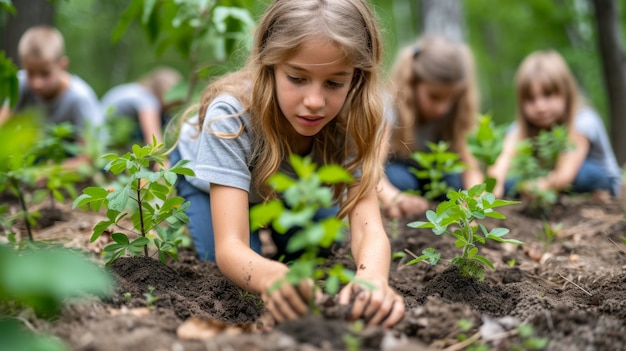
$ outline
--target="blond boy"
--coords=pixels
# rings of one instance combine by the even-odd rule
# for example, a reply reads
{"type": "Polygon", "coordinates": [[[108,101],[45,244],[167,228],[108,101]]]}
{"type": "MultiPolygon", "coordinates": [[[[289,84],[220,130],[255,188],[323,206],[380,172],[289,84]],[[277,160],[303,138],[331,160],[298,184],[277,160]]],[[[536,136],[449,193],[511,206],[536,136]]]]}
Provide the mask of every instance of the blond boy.
{"type": "MultiPolygon", "coordinates": [[[[62,35],[57,29],[47,26],[35,26],[27,30],[20,39],[18,46],[18,52],[22,70],[18,71],[19,87],[19,97],[14,112],[29,108],[39,108],[43,112],[46,122],[55,124],[66,122],[73,124],[76,128],[76,140],[80,141],[87,126],[93,127],[101,125],[104,119],[101,106],[96,95],[90,86],[80,78],[67,72],[68,60],[64,52],[64,41],[62,35]]],[[[0,124],[11,115],[7,103],[0,112],[0,124]]],[[[72,166],[76,163],[70,160],[67,165],[72,166]]]]}

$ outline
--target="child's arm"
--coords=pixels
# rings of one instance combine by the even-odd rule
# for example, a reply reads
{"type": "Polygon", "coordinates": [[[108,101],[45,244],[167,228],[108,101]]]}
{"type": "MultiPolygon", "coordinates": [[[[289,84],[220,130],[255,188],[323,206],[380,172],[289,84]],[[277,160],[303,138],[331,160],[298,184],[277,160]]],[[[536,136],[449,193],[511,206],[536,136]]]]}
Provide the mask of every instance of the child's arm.
{"type": "MultiPolygon", "coordinates": [[[[420,196],[404,193],[398,189],[383,175],[377,187],[378,198],[380,202],[381,207],[385,214],[391,218],[399,218],[422,214],[427,210],[429,205],[427,200],[420,196]]],[[[391,128],[389,124],[382,135],[384,141],[379,149],[379,156],[384,168],[389,151],[389,141],[391,133],[391,128]]]]}
{"type": "Polygon", "coordinates": [[[161,121],[161,117],[158,110],[151,108],[145,108],[138,111],[138,118],[143,137],[144,137],[144,142],[148,144],[152,144],[152,136],[154,135],[158,142],[162,142],[161,121]]]}
{"type": "Polygon", "coordinates": [[[516,145],[519,139],[519,135],[517,131],[506,134],[505,139],[504,139],[502,151],[493,166],[488,169],[488,174],[496,179],[496,184],[493,193],[498,199],[504,195],[504,187],[508,171],[512,160],[516,152],[516,145]]]}
{"type": "Polygon", "coordinates": [[[5,121],[8,120],[8,119],[10,115],[10,109],[8,104],[5,103],[0,106],[0,125],[4,124],[5,121]]]}
{"type": "MultiPolygon", "coordinates": [[[[403,298],[388,286],[388,278],[390,263],[390,244],[383,227],[377,203],[376,193],[373,189],[359,201],[349,215],[351,238],[351,247],[356,267],[355,281],[344,288],[340,293],[340,304],[348,305],[354,297],[354,301],[350,315],[350,319],[356,319],[362,316],[367,320],[369,325],[382,324],[387,327],[394,325],[403,317],[405,309],[403,298]],[[373,291],[364,285],[359,284],[359,280],[373,285],[373,291]]],[[[355,196],[359,187],[352,187],[348,192],[348,197],[355,196]]]]}
{"type": "Polygon", "coordinates": [[[543,186],[558,191],[563,190],[570,186],[574,181],[587,155],[590,146],[587,138],[581,134],[575,131],[570,131],[570,141],[574,144],[575,148],[572,150],[564,152],[560,154],[555,167],[544,180],[537,181],[542,188],[542,181],[546,183],[543,186]]]}
{"type": "Polygon", "coordinates": [[[250,234],[248,193],[243,190],[226,186],[211,184],[210,192],[211,208],[215,239],[215,247],[216,261],[221,272],[235,284],[250,292],[260,295],[267,308],[277,322],[293,319],[309,311],[305,301],[311,298],[312,282],[305,282],[298,288],[294,287],[289,284],[281,284],[279,289],[269,292],[271,287],[285,277],[288,268],[285,264],[265,258],[253,251],[250,247],[250,234]]]}

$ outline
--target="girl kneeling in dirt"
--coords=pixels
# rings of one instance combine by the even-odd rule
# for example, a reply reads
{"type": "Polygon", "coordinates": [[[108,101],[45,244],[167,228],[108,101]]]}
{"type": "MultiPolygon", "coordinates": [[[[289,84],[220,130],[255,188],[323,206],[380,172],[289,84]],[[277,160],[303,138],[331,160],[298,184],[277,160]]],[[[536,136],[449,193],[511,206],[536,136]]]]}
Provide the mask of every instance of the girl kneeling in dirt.
{"type": "Polygon", "coordinates": [[[202,259],[215,261],[225,276],[246,290],[260,295],[266,306],[277,322],[296,318],[308,312],[307,302],[313,282],[294,286],[283,283],[279,289],[269,289],[276,283],[285,279],[288,268],[286,264],[261,256],[258,233],[250,233],[249,206],[276,196],[265,181],[278,170],[285,173],[289,154],[310,155],[318,165],[330,163],[339,164],[358,177],[354,186],[340,185],[336,192],[340,210],[332,215],[349,216],[352,254],[357,268],[355,280],[340,291],[339,302],[347,306],[354,298],[350,313],[350,319],[365,318],[371,324],[394,325],[404,316],[404,301],[388,284],[390,245],[382,224],[375,188],[382,172],[374,144],[379,146],[383,121],[379,84],[382,48],[377,21],[365,0],[278,0],[269,5],[258,26],[252,54],[245,67],[214,82],[207,87],[199,107],[199,116],[184,124],[177,149],[171,156],[172,165],[181,158],[190,160],[196,176],[178,180],[177,188],[180,196],[191,202],[189,227],[198,253],[202,259]]]}
{"type": "Polygon", "coordinates": [[[567,64],[560,54],[554,51],[538,51],[527,56],[520,66],[516,76],[516,83],[518,106],[518,117],[507,133],[501,154],[490,172],[498,182],[494,191],[495,196],[513,195],[517,188],[522,196],[533,196],[525,192],[532,189],[561,191],[568,190],[578,193],[593,193],[602,199],[620,195],[621,177],[619,168],[603,123],[598,114],[583,103],[574,78],[567,64]],[[547,176],[518,185],[516,179],[506,178],[519,141],[537,136],[541,130],[550,130],[556,126],[566,126],[571,148],[560,152],[556,161],[556,165],[547,176]]]}
{"type": "Polygon", "coordinates": [[[427,200],[423,197],[405,192],[423,190],[428,180],[419,179],[411,172],[411,168],[420,169],[418,163],[412,159],[411,155],[416,152],[428,152],[427,142],[445,141],[467,167],[464,172],[447,174],[444,180],[450,188],[458,189],[467,188],[482,182],[483,178],[476,160],[469,150],[466,141],[466,136],[475,124],[478,111],[478,90],[475,78],[473,58],[469,48],[463,43],[435,35],[420,38],[417,43],[402,50],[397,59],[392,74],[392,102],[390,111],[393,127],[388,131],[390,152],[386,147],[383,151],[385,157],[389,157],[386,163],[385,170],[386,177],[381,181],[379,195],[381,206],[386,215],[392,218],[410,217],[425,212],[429,206],[427,200]]]}

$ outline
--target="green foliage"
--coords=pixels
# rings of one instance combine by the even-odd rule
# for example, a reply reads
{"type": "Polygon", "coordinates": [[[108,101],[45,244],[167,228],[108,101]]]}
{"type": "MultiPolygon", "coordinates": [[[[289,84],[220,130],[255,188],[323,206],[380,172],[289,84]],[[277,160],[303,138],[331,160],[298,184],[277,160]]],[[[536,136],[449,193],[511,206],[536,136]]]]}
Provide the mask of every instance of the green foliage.
{"type": "Polygon", "coordinates": [[[287,283],[295,285],[306,279],[325,279],[325,291],[333,296],[339,289],[340,283],[347,283],[353,278],[354,273],[346,269],[340,264],[336,264],[330,268],[322,268],[322,263],[326,260],[317,256],[321,248],[328,248],[335,242],[342,240],[346,226],[345,222],[335,217],[326,218],[320,221],[313,221],[314,216],[319,209],[333,207],[333,195],[331,189],[327,186],[339,183],[348,183],[352,181],[352,176],[342,167],[335,165],[325,165],[317,169],[317,165],[311,161],[310,157],[302,158],[296,155],[291,155],[290,162],[298,178],[297,181],[282,173],[278,173],[269,178],[269,183],[276,192],[282,195],[283,200],[277,199],[253,206],[250,211],[251,226],[253,230],[257,230],[269,224],[278,232],[284,234],[291,228],[300,228],[290,239],[287,248],[287,252],[296,252],[303,251],[302,256],[292,263],[286,277],[287,283]]]}
{"type": "MultiPolygon", "coordinates": [[[[496,199],[493,194],[485,191],[486,185],[482,183],[467,190],[449,191],[447,195],[448,200],[441,202],[437,207],[436,211],[429,210],[426,212],[427,222],[419,221],[409,223],[408,227],[419,228],[431,228],[436,235],[448,234],[456,238],[455,246],[462,249],[462,254],[453,258],[450,264],[458,266],[462,276],[473,277],[480,281],[484,280],[484,266],[493,268],[493,264],[485,257],[478,254],[480,244],[484,245],[487,238],[499,242],[507,242],[517,244],[521,244],[519,240],[502,238],[510,231],[505,228],[495,228],[489,231],[482,223],[474,224],[474,223],[487,217],[501,219],[506,217],[494,209],[519,202],[496,199]]],[[[424,255],[414,260],[410,264],[426,260],[435,265],[438,260],[435,255],[435,250],[430,248],[423,251],[424,255]]]]}
{"type": "Polygon", "coordinates": [[[113,225],[120,226],[120,222],[127,217],[132,224],[132,228],[139,236],[131,241],[126,233],[117,232],[112,234],[113,243],[103,249],[108,256],[107,265],[126,253],[138,256],[143,249],[144,255],[148,256],[148,246],[151,242],[155,245],[161,262],[165,262],[167,257],[178,258],[177,247],[183,242],[181,227],[189,221],[184,211],[191,205],[180,196],[173,196],[177,175],[194,175],[193,171],[185,166],[189,161],[182,160],[167,170],[149,171],[151,162],[163,165],[166,156],[161,151],[162,145],[153,138],[153,143],[145,146],[133,145],[132,151],[119,156],[113,153],[101,156],[109,161],[105,168],[116,175],[125,174],[125,178],[119,176],[120,185],[107,189],[100,187],[89,187],[83,190],[83,194],[74,200],[73,207],[89,207],[96,212],[105,207],[107,219],[99,222],[94,228],[91,242],[95,241],[108,228],[113,225]],[[156,235],[149,236],[150,231],[156,231],[156,235]]]}
{"type": "MultiPolygon", "coordinates": [[[[7,100],[9,103],[9,107],[13,108],[17,102],[18,96],[18,87],[17,68],[10,59],[6,57],[4,51],[0,51],[0,108],[7,100]]],[[[13,8],[11,4],[0,1],[0,5],[6,9],[13,8]]]]}
{"type": "Polygon", "coordinates": [[[540,178],[548,176],[549,172],[553,170],[560,154],[573,149],[573,145],[569,139],[567,127],[563,126],[558,126],[549,130],[541,130],[537,136],[520,141],[517,146],[516,154],[512,160],[510,174],[515,177],[519,178],[517,185],[517,191],[522,187],[525,191],[530,193],[534,199],[530,204],[532,207],[539,208],[545,207],[555,203],[557,199],[557,194],[555,190],[549,189],[545,190],[539,189],[535,185],[525,186],[540,178]]]}
{"type": "Polygon", "coordinates": [[[421,169],[412,168],[411,171],[418,179],[425,179],[429,182],[424,186],[425,191],[423,195],[427,199],[432,200],[447,193],[450,189],[444,179],[447,174],[461,172],[465,169],[465,165],[460,161],[457,153],[448,151],[449,146],[445,141],[441,141],[437,144],[429,142],[427,144],[430,152],[414,152],[411,156],[419,165],[421,169]]]}
{"type": "Polygon", "coordinates": [[[487,169],[495,163],[502,150],[503,143],[506,130],[503,126],[496,126],[493,121],[490,115],[481,115],[479,118],[479,123],[474,133],[470,134],[467,139],[468,147],[473,156],[481,163],[481,170],[486,180],[487,186],[487,191],[493,191],[496,184],[495,178],[488,176],[487,169]]]}
{"type": "Polygon", "coordinates": [[[0,337],[3,349],[23,351],[57,351],[66,350],[63,344],[55,338],[40,334],[33,334],[10,315],[24,308],[31,308],[38,316],[48,318],[57,316],[63,303],[69,298],[76,298],[88,295],[103,296],[113,288],[113,279],[103,270],[81,253],[59,247],[39,247],[30,243],[24,250],[18,251],[6,245],[0,245],[0,337]]]}
{"type": "Polygon", "coordinates": [[[57,315],[63,302],[67,298],[81,296],[85,294],[104,295],[112,285],[112,279],[100,268],[80,253],[61,248],[40,248],[33,245],[21,253],[5,246],[0,246],[0,302],[12,301],[24,306],[32,307],[38,315],[49,317],[57,315]]]}
{"type": "Polygon", "coordinates": [[[0,340],[2,340],[2,346],[4,350],[19,351],[66,351],[68,350],[62,342],[54,337],[41,334],[34,334],[28,330],[15,319],[4,319],[0,315],[0,340]]]}

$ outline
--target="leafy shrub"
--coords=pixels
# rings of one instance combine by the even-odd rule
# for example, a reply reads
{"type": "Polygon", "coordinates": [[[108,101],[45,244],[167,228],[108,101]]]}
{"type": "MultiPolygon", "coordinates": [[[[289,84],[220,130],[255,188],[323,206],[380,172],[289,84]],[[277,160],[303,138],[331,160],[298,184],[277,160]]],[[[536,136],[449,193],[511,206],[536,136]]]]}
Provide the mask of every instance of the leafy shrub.
{"type": "Polygon", "coordinates": [[[183,159],[168,170],[151,171],[149,167],[152,161],[162,165],[166,157],[161,151],[162,145],[153,138],[153,144],[144,146],[133,145],[132,151],[119,156],[113,153],[101,156],[109,161],[105,168],[117,176],[123,173],[126,177],[119,176],[120,183],[107,189],[103,187],[87,187],[73,203],[74,208],[90,206],[92,210],[98,211],[102,208],[107,209],[107,219],[96,224],[91,238],[92,242],[98,239],[103,232],[113,225],[123,228],[119,223],[126,218],[130,219],[133,231],[139,236],[132,241],[126,233],[116,232],[110,235],[115,242],[103,248],[108,255],[107,265],[124,254],[139,255],[143,252],[148,257],[148,244],[153,243],[157,250],[160,261],[165,262],[167,257],[178,258],[178,247],[184,240],[182,236],[183,225],[190,221],[184,212],[190,204],[181,197],[172,195],[175,191],[174,186],[178,175],[195,175],[191,169],[184,167],[189,161],[183,159]],[[147,236],[153,230],[157,233],[151,237],[147,236]],[[161,226],[165,222],[168,226],[161,226]]]}

